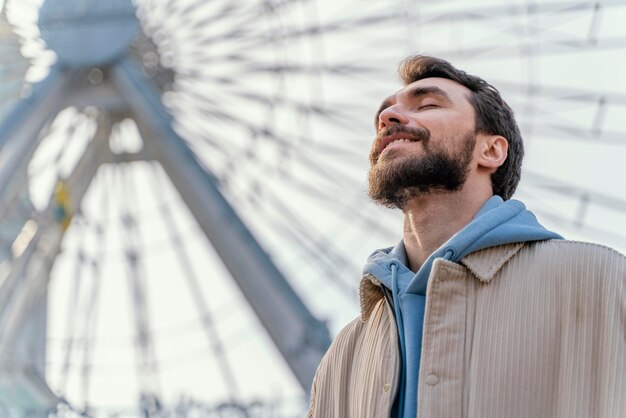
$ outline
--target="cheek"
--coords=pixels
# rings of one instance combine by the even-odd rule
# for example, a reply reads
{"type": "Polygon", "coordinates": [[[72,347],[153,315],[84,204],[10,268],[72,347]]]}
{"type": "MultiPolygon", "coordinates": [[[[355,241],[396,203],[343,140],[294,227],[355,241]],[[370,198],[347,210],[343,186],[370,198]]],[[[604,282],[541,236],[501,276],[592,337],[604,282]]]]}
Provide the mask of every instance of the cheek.
{"type": "Polygon", "coordinates": [[[422,119],[422,123],[431,131],[431,136],[442,138],[453,138],[463,136],[468,132],[474,132],[474,121],[465,114],[454,112],[432,112],[432,114],[422,119]]]}

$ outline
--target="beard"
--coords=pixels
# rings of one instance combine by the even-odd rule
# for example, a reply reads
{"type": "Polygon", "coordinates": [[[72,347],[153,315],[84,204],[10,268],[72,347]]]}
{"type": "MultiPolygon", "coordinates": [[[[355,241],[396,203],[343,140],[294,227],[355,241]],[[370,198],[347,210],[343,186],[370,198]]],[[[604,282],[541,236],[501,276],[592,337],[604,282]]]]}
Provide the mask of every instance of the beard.
{"type": "MultiPolygon", "coordinates": [[[[414,197],[437,193],[458,191],[463,187],[468,175],[476,140],[475,132],[468,132],[463,136],[460,148],[454,152],[449,152],[442,148],[433,150],[430,146],[430,132],[424,129],[415,130],[411,128],[410,133],[417,136],[422,145],[424,154],[420,156],[410,155],[401,155],[399,150],[390,149],[382,157],[378,155],[374,147],[370,156],[371,166],[369,174],[369,196],[375,202],[386,207],[403,209],[406,205],[407,201],[414,197]]],[[[405,128],[395,128],[393,132],[410,131],[405,128]]],[[[447,141],[445,137],[442,143],[455,141],[447,141]]],[[[389,131],[383,134],[388,135],[389,131]]]]}

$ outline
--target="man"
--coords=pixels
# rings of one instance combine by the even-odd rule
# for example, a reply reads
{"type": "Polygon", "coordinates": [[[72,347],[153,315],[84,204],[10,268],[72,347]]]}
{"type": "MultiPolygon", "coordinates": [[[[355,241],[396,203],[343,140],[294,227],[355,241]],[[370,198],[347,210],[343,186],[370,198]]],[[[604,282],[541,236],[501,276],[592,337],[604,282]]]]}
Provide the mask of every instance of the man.
{"type": "Polygon", "coordinates": [[[568,241],[542,227],[520,201],[510,200],[520,179],[523,144],[513,113],[494,87],[438,58],[416,55],[405,60],[398,69],[406,86],[384,100],[375,119],[377,134],[370,153],[369,195],[375,202],[404,211],[403,240],[393,248],[376,251],[367,261],[360,287],[361,315],[340,332],[319,366],[312,389],[309,417],[332,418],[435,418],[626,417],[626,257],[601,245],[568,241]]]}

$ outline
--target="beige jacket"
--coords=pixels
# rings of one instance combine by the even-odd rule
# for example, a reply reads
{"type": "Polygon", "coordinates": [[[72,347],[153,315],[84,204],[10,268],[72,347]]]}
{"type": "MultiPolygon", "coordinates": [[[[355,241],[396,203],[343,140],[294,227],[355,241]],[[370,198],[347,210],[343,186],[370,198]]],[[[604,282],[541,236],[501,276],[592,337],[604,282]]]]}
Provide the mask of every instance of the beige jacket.
{"type": "MultiPolygon", "coordinates": [[[[418,417],[423,418],[545,418],[603,417],[626,418],[626,257],[611,249],[594,244],[557,240],[536,243],[514,244],[482,250],[466,256],[459,264],[441,259],[435,260],[428,283],[418,393],[418,417]]],[[[385,301],[379,280],[367,275],[361,282],[361,317],[346,326],[336,338],[318,368],[312,390],[309,417],[330,418],[389,418],[398,385],[399,361],[396,326],[392,310],[385,301]]]]}

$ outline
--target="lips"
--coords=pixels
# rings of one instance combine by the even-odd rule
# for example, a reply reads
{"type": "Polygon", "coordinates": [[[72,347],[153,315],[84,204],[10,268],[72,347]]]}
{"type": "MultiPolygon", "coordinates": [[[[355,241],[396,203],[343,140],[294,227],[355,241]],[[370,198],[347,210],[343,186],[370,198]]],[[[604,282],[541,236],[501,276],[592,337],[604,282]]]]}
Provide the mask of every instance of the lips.
{"type": "Polygon", "coordinates": [[[398,132],[388,135],[382,137],[378,144],[378,154],[382,153],[383,150],[389,145],[398,141],[415,142],[419,141],[419,139],[413,135],[405,132],[398,132]]]}

